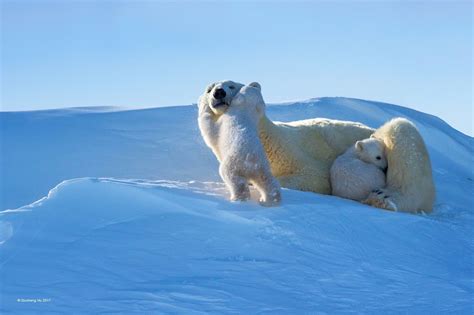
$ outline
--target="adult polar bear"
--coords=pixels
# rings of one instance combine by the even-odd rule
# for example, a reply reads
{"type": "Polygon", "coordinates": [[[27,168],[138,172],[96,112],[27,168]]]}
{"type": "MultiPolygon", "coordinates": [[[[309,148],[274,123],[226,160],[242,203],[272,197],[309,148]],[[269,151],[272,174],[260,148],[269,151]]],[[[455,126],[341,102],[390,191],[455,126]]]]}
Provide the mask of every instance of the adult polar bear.
{"type": "MultiPolygon", "coordinates": [[[[364,202],[377,207],[391,210],[400,210],[414,212],[421,210],[427,212],[432,210],[435,193],[430,160],[424,142],[415,126],[407,120],[402,118],[395,118],[376,130],[359,123],[318,118],[284,123],[271,121],[264,113],[259,123],[259,136],[264,148],[271,166],[271,170],[282,186],[288,188],[325,194],[331,194],[329,170],[334,160],[356,141],[368,138],[373,134],[384,142],[388,161],[387,184],[384,189],[370,194],[364,202]]],[[[217,123],[221,115],[231,103],[233,96],[245,85],[231,81],[221,81],[209,85],[199,101],[200,114],[205,107],[211,110],[212,119],[206,120],[207,125],[217,123]]],[[[215,152],[218,157],[220,152],[215,152]]]]}

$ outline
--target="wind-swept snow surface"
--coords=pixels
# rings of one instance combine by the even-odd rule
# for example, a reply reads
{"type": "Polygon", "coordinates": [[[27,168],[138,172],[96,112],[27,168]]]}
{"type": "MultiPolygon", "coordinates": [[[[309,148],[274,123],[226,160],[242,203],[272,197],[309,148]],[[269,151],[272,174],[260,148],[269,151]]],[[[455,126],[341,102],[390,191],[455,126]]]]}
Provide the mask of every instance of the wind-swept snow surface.
{"type": "Polygon", "coordinates": [[[384,211],[339,198],[284,189],[282,206],[264,209],[255,202],[229,203],[227,193],[217,174],[217,163],[200,138],[197,127],[195,106],[130,111],[74,109],[0,114],[1,129],[2,209],[9,209],[0,213],[0,313],[95,313],[99,312],[146,313],[277,313],[400,313],[423,314],[440,313],[473,314],[473,268],[473,139],[458,132],[437,118],[394,105],[342,98],[323,98],[292,104],[267,107],[271,119],[286,121],[314,117],[360,121],[376,128],[391,117],[402,116],[415,122],[426,140],[432,159],[437,189],[436,207],[431,215],[414,215],[384,211]]]}

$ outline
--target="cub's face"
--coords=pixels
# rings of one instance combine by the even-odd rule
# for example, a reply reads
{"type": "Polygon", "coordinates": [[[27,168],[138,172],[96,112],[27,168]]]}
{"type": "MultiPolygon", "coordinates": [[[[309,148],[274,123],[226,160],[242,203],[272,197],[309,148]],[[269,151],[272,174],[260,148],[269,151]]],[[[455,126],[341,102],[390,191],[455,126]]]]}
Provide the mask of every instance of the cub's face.
{"type": "Polygon", "coordinates": [[[199,106],[209,106],[213,113],[217,115],[223,114],[227,110],[231,103],[234,97],[240,90],[244,85],[233,81],[227,80],[213,83],[209,85],[206,89],[204,93],[201,97],[199,102],[199,106]]]}
{"type": "Polygon", "coordinates": [[[357,141],[355,145],[356,151],[357,156],[363,161],[375,165],[385,171],[387,168],[387,161],[385,153],[385,147],[382,141],[374,138],[369,138],[361,141],[357,141]]]}

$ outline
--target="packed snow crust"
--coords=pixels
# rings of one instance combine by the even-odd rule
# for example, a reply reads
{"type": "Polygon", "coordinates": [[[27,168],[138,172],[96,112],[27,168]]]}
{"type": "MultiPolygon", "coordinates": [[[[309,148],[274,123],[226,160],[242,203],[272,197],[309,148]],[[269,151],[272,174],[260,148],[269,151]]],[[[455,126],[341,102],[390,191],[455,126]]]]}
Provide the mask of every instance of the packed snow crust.
{"type": "Polygon", "coordinates": [[[455,130],[438,118],[395,105],[343,98],[321,98],[266,108],[271,119],[285,121],[317,117],[359,121],[375,128],[392,117],[406,117],[417,125],[427,144],[432,160],[437,192],[434,213],[417,215],[384,211],[340,198],[284,189],[282,206],[263,209],[255,200],[245,203],[231,203],[217,173],[217,162],[200,137],[196,121],[196,106],[134,110],[84,108],[30,112],[0,112],[1,144],[1,201],[0,224],[0,313],[169,313],[192,314],[206,313],[279,314],[302,313],[395,313],[428,314],[441,313],[470,314],[474,313],[473,240],[473,139],[455,130]]]}

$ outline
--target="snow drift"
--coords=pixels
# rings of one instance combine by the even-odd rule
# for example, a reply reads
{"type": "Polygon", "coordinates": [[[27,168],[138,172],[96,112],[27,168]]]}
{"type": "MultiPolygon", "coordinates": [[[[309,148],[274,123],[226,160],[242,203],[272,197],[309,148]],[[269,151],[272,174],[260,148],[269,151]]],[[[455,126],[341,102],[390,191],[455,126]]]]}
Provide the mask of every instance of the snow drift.
{"type": "Polygon", "coordinates": [[[181,313],[333,313],[344,312],[367,313],[397,312],[422,313],[473,313],[473,279],[473,139],[455,130],[438,118],[394,105],[343,98],[321,98],[298,103],[268,106],[269,118],[283,121],[319,117],[358,121],[375,128],[394,116],[407,117],[419,127],[431,155],[438,199],[432,215],[414,215],[383,211],[340,198],[284,189],[282,206],[262,209],[256,202],[230,203],[217,172],[217,162],[200,137],[196,122],[197,108],[193,106],[137,110],[102,108],[0,113],[1,131],[1,205],[4,211],[0,213],[0,313],[72,312],[181,313]]]}

